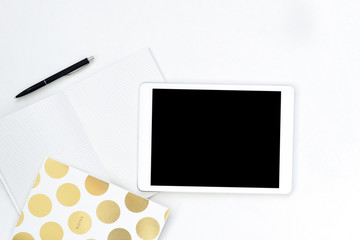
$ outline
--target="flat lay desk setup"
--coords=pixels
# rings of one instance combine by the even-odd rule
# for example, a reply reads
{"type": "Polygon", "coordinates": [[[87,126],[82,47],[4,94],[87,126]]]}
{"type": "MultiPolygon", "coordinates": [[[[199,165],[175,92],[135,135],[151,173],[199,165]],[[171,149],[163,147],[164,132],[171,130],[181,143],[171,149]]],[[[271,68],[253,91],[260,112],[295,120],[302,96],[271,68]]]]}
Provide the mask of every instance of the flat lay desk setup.
{"type": "Polygon", "coordinates": [[[354,20],[357,6],[321,6],[313,2],[272,4],[230,1],[205,3],[186,1],[172,5],[164,0],[158,3],[134,2],[73,3],[69,1],[54,5],[37,1],[20,6],[7,2],[0,10],[0,24],[5,36],[1,45],[0,68],[0,168],[0,239],[294,239],[358,239],[357,222],[352,218],[360,213],[358,186],[360,179],[360,131],[358,125],[360,114],[355,104],[360,98],[357,92],[360,74],[357,70],[359,49],[356,44],[360,38],[352,30],[360,25],[354,20]],[[13,22],[21,27],[17,30],[6,27],[3,22],[13,22]],[[16,95],[38,82],[27,94],[16,95]],[[328,22],[339,24],[327,29],[328,22]],[[52,26],[42,25],[45,18],[52,26]],[[30,10],[23,13],[22,6],[30,10]]]}

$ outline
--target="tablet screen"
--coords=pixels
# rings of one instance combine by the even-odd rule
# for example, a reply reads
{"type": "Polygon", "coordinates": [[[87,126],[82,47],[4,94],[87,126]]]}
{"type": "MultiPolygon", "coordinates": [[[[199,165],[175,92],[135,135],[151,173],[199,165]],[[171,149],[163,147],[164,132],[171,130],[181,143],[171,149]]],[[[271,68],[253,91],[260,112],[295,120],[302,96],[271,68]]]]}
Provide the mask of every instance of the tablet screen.
{"type": "Polygon", "coordinates": [[[151,185],[166,186],[228,187],[269,188],[279,188],[280,144],[281,91],[208,90],[170,89],[153,89],[151,159],[151,185]]]}

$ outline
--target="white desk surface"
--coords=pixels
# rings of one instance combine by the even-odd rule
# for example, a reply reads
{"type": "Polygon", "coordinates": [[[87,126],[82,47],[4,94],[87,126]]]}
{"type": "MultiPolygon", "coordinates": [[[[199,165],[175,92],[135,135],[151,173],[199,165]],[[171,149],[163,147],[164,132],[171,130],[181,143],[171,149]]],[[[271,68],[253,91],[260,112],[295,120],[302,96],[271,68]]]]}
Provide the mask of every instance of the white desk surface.
{"type": "MultiPolygon", "coordinates": [[[[187,239],[245,239],[249,240],[280,239],[359,239],[360,191],[360,17],[360,1],[327,1],[323,0],[285,1],[243,1],[235,0],[207,1],[185,0],[175,2],[166,0],[152,1],[127,0],[79,1],[68,0],[56,1],[10,1],[2,0],[0,6],[0,116],[4,116],[62,90],[123,57],[145,47],[150,47],[165,77],[171,82],[198,82],[252,84],[288,84],[294,86],[296,92],[294,158],[294,187],[291,195],[281,196],[258,195],[161,193],[152,199],[171,208],[172,212],[160,239],[182,240],[187,239]],[[94,55],[96,59],[93,65],[71,77],[64,78],[24,98],[14,101],[13,97],[25,88],[82,58],[94,55]]],[[[17,221],[17,215],[1,185],[0,190],[0,239],[8,239],[17,221]]]]}

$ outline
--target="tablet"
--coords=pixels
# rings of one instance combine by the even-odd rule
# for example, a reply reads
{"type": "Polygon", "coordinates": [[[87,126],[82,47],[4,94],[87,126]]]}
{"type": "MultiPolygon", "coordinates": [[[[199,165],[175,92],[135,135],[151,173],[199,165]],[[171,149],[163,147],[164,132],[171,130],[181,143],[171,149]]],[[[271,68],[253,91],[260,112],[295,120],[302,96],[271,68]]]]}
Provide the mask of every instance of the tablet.
{"type": "Polygon", "coordinates": [[[292,181],[293,129],[294,103],[294,89],[288,86],[239,85],[157,83],[143,83],[140,88],[138,166],[138,188],[143,191],[213,192],[245,193],[286,194],[291,191],[292,181]]]}

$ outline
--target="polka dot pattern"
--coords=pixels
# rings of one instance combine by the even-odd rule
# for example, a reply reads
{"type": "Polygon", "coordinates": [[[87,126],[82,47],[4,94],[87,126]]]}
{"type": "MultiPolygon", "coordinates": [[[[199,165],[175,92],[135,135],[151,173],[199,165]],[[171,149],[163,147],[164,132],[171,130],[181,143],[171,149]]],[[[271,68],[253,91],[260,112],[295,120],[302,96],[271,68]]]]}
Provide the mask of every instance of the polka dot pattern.
{"type": "Polygon", "coordinates": [[[160,226],[158,222],[153,218],[149,217],[145,217],[138,222],[136,226],[136,230],[137,234],[141,239],[146,240],[151,240],[156,238],[160,231],[160,226]]]}
{"type": "Polygon", "coordinates": [[[99,220],[106,224],[113,223],[120,217],[120,208],[116,202],[109,200],[107,200],[102,202],[98,205],[96,213],[99,220]]]}
{"type": "Polygon", "coordinates": [[[29,233],[23,232],[19,232],[21,233],[17,233],[12,239],[13,240],[34,240],[34,238],[29,233]]]}
{"type": "Polygon", "coordinates": [[[32,196],[29,200],[28,204],[28,208],[32,215],[36,216],[37,217],[43,217],[47,216],[50,212],[52,208],[52,204],[50,198],[43,194],[39,194],[32,196]]]}
{"type": "Polygon", "coordinates": [[[22,223],[24,219],[24,213],[22,212],[20,217],[18,221],[16,226],[20,226],[22,223]]]}
{"type": "Polygon", "coordinates": [[[80,199],[80,191],[77,186],[71,183],[65,183],[58,188],[56,195],[58,202],[67,207],[76,205],[80,199]]]}
{"type": "Polygon", "coordinates": [[[68,220],[68,225],[71,231],[76,234],[83,234],[87,233],[90,229],[92,225],[92,221],[90,215],[83,211],[77,211],[70,215],[69,219],[68,220]]]}
{"type": "Polygon", "coordinates": [[[40,181],[40,174],[38,174],[35,182],[33,188],[37,187],[39,185],[40,181]]]}
{"type": "Polygon", "coordinates": [[[125,204],[128,209],[133,212],[138,213],[143,211],[147,208],[149,201],[150,200],[145,199],[131,193],[127,193],[126,197],[125,198],[125,204]]]}
{"type": "Polygon", "coordinates": [[[108,189],[109,188],[109,184],[105,182],[91,176],[88,176],[85,181],[85,186],[87,191],[91,194],[95,196],[99,196],[104,194],[108,189]]]}
{"type": "Polygon", "coordinates": [[[107,240],[130,240],[132,239],[130,233],[125,229],[121,228],[117,228],[113,230],[109,233],[107,240]]]}
{"type": "Polygon", "coordinates": [[[64,233],[62,228],[58,223],[54,222],[48,222],[41,226],[40,233],[41,240],[62,240],[63,238],[64,233]]]}
{"type": "Polygon", "coordinates": [[[76,239],[93,240],[97,239],[118,240],[150,240],[157,239],[166,221],[170,211],[166,208],[128,192],[123,189],[100,180],[81,171],[67,166],[48,158],[44,163],[36,179],[25,207],[16,225],[12,240],[32,240],[36,239],[47,240],[76,239]]]}
{"type": "Polygon", "coordinates": [[[47,174],[51,177],[56,179],[63,178],[67,173],[69,169],[69,167],[63,164],[51,159],[47,159],[45,163],[45,170],[47,174]]]}
{"type": "Polygon", "coordinates": [[[167,209],[164,215],[164,220],[166,221],[170,213],[170,212],[169,208],[168,211],[167,209]]]}

